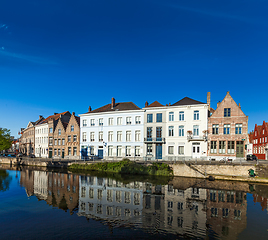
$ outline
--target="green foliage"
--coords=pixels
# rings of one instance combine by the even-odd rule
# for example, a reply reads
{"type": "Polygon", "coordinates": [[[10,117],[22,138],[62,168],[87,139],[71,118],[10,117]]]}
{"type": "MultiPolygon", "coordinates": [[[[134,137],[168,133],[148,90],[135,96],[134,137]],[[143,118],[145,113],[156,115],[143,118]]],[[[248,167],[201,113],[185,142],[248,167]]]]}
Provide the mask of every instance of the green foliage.
{"type": "Polygon", "coordinates": [[[0,128],[0,151],[6,150],[10,148],[11,146],[12,140],[11,142],[10,130],[9,130],[5,128],[0,128]]]}
{"type": "Polygon", "coordinates": [[[84,164],[73,164],[68,168],[73,171],[79,170],[94,171],[104,172],[117,173],[123,174],[142,175],[151,175],[172,176],[173,172],[169,165],[164,163],[154,163],[150,165],[146,166],[147,165],[137,163],[125,158],[121,161],[117,162],[106,162],[100,163],[84,164]]]}

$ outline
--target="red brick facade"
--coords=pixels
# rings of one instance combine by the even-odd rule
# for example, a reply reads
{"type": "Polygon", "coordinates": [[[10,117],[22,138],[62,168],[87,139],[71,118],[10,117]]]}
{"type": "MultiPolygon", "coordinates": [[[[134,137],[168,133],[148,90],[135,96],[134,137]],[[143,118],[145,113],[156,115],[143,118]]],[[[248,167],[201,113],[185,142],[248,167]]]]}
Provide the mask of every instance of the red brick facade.
{"type": "Polygon", "coordinates": [[[258,125],[256,124],[254,129],[253,136],[253,154],[257,156],[259,160],[260,159],[266,159],[267,161],[268,149],[268,122],[263,121],[263,123],[262,125],[258,125]]]}

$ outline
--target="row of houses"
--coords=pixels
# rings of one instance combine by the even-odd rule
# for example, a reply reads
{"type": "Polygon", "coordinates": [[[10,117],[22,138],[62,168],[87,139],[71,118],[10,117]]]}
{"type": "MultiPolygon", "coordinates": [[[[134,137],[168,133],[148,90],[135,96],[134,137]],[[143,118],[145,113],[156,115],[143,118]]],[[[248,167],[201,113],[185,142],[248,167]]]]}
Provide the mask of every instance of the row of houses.
{"type": "Polygon", "coordinates": [[[144,107],[140,108],[132,102],[116,102],[113,97],[111,102],[94,110],[90,106],[86,113],[75,116],[75,113],[65,112],[52,115],[46,118],[40,117],[36,122],[29,122],[27,128],[21,130],[20,151],[25,154],[33,154],[37,157],[62,158],[79,158],[96,157],[106,159],[121,159],[125,157],[132,159],[148,159],[153,160],[157,159],[170,160],[183,159],[187,160],[192,158],[221,160],[226,159],[244,158],[249,151],[248,118],[243,112],[240,105],[235,102],[228,91],[225,97],[217,106],[215,110],[210,106],[210,93],[207,93],[207,103],[202,102],[186,97],[172,104],[163,105],[157,101],[150,103],[146,102],[144,107]]]}

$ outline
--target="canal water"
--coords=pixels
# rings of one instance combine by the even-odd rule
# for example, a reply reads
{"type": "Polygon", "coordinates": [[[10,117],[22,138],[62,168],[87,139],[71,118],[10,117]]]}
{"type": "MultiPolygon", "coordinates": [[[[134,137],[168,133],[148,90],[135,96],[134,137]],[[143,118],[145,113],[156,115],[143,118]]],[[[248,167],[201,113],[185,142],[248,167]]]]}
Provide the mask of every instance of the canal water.
{"type": "Polygon", "coordinates": [[[252,184],[230,181],[209,181],[200,179],[182,178],[177,177],[172,179],[162,178],[147,178],[134,176],[84,174],[72,173],[65,171],[45,171],[28,168],[6,169],[0,168],[0,217],[1,239],[268,239],[268,216],[267,211],[268,185],[252,184]]]}

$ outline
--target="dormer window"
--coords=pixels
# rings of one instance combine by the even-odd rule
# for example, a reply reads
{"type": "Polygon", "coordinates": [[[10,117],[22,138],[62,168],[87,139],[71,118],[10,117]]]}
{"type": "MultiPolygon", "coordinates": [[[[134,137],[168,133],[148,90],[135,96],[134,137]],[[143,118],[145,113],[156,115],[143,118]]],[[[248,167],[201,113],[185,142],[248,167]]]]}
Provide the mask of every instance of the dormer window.
{"type": "Polygon", "coordinates": [[[61,129],[58,129],[58,135],[61,135],[61,129]]]}

